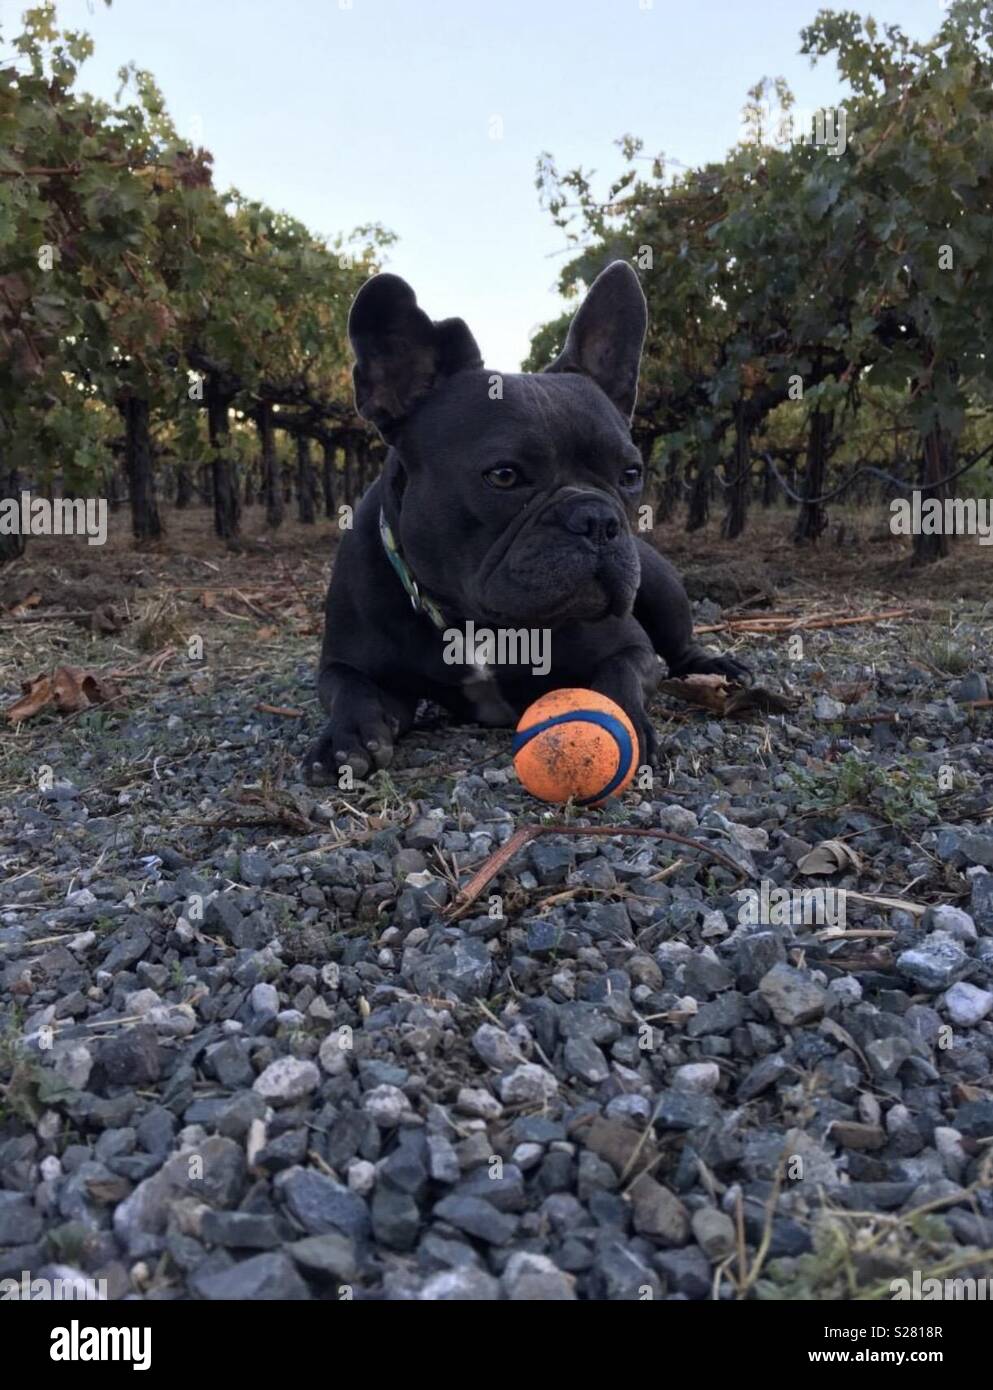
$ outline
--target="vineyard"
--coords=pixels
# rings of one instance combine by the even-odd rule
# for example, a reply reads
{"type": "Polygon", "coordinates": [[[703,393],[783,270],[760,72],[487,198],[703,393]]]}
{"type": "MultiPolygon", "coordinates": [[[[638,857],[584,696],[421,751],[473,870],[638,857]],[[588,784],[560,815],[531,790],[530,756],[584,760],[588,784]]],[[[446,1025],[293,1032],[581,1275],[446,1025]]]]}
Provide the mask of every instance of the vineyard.
{"type": "MultiPolygon", "coordinates": [[[[569,294],[618,256],[637,266],[651,311],[636,426],[659,522],[684,512],[691,532],[722,506],[725,537],[744,533],[751,504],[794,506],[796,542],[817,542],[831,501],[988,489],[993,379],[986,346],[993,330],[993,70],[988,6],[970,0],[951,6],[935,38],[925,45],[850,14],[823,13],[802,34],[802,51],[821,61],[833,58],[850,94],[844,110],[845,147],[820,145],[795,117],[793,96],[783,82],[765,79],[750,92],[742,139],[723,162],[675,174],[631,135],[619,141],[626,167],[601,199],[582,168],[560,173],[549,153],[538,159],[538,188],[549,213],[576,249],[560,279],[569,294]]],[[[219,538],[236,538],[243,506],[259,503],[275,528],[292,498],[304,524],[360,496],[383,458],[377,439],[353,412],[345,324],[348,304],[394,238],[374,221],[330,245],[289,216],[213,186],[210,153],[182,143],[149,72],[122,70],[120,101],[111,107],[74,90],[90,39],[58,29],[52,6],[30,11],[12,45],[19,58],[0,70],[0,474],[7,496],[26,483],[130,504],[135,538],[158,537],[164,508],[209,504],[219,538]]],[[[538,370],[559,352],[567,315],[538,332],[526,367],[538,370]]],[[[947,554],[947,535],[918,535],[917,560],[947,554]]]]}
{"type": "MultiPolygon", "coordinates": [[[[541,160],[538,183],[550,212],[577,244],[578,253],[563,273],[563,288],[591,279],[602,263],[622,254],[643,265],[650,329],[636,433],[656,472],[661,520],[686,496],[688,529],[703,526],[714,498],[724,498],[723,534],[730,539],[744,532],[753,493],[767,505],[780,496],[798,507],[794,538],[814,542],[826,527],[826,503],[848,491],[849,500],[921,489],[925,497],[943,498],[955,483],[989,492],[989,469],[972,471],[993,449],[990,355],[993,272],[993,22],[987,4],[952,5],[935,40],[924,45],[849,13],[824,12],[802,34],[802,51],[819,60],[832,56],[851,95],[843,111],[846,149],[822,145],[792,117],[793,97],[783,83],[763,82],[752,90],[745,114],[748,137],[725,161],[668,180],[664,155],[650,159],[651,179],[641,178],[642,141],[629,137],[619,142],[629,166],[600,202],[581,168],[561,174],[550,155],[541,160]],[[785,130],[800,138],[786,148],[771,148],[767,138],[785,130]]],[[[548,326],[534,345],[529,366],[537,369],[556,354],[564,322],[548,326]]],[[[916,558],[925,561],[947,553],[946,536],[917,536],[916,558]]]]}
{"type": "Polygon", "coordinates": [[[7,497],[24,485],[60,485],[67,495],[99,495],[130,503],[135,538],[152,540],[162,532],[162,506],[188,507],[197,498],[212,505],[217,536],[235,538],[243,505],[260,502],[272,527],[281,524],[285,494],[295,492],[300,520],[313,521],[319,503],[328,514],[367,485],[375,465],[373,439],[352,408],[345,325],[349,303],[390,237],[374,225],[331,247],[290,217],[212,185],[210,154],[180,141],[149,72],[122,71],[122,100],[112,107],[73,92],[79,67],[92,48],[85,34],[58,31],[53,6],[28,11],[24,31],[12,40],[19,59],[0,70],[0,472],[7,497]],[[313,448],[322,450],[319,490],[313,448]]]}

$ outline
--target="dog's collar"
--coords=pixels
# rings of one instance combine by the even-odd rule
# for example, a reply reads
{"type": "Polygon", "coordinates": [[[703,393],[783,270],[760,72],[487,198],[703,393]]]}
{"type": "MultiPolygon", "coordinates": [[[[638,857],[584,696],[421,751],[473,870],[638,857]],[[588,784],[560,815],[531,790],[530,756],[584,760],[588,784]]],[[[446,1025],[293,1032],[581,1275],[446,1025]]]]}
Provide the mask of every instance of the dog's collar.
{"type": "Polygon", "coordinates": [[[448,625],[438,605],[421,591],[403,557],[381,506],[379,513],[379,531],[382,544],[386,554],[404,589],[409,597],[414,610],[427,616],[436,628],[442,631],[446,629],[448,625]]]}

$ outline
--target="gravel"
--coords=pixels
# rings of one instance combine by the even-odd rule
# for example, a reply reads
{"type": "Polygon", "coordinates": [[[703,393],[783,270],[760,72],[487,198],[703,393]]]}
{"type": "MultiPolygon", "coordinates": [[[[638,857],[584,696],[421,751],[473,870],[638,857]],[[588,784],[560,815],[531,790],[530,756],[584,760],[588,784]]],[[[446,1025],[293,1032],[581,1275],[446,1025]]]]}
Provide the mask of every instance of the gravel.
{"type": "MultiPolygon", "coordinates": [[[[222,1299],[567,1300],[736,1297],[740,1221],[748,1268],[764,1252],[753,1296],[847,1298],[849,1276],[825,1254],[855,1240],[861,1225],[938,1200],[921,1244],[908,1220],[865,1261],[842,1262],[868,1290],[889,1274],[950,1259],[964,1278],[970,1252],[993,1246],[988,1160],[993,1129],[993,734],[990,713],[964,703],[986,697],[987,675],[916,660],[897,630],[854,627],[805,633],[802,660],[774,640],[748,646],[757,681],[795,696],[793,714],[725,721],[664,699],[655,706],[666,772],[602,812],[571,813],[576,828],[616,822],[690,836],[733,858],[742,874],[688,847],[652,839],[546,834],[515,853],[461,918],[444,914],[457,885],[542,810],[516,784],[506,732],[425,724],[405,741],[390,772],[339,799],[297,784],[294,763],[312,730],[255,710],[259,688],[210,673],[166,678],[147,699],[108,717],[36,724],[24,767],[55,766],[60,795],[38,793],[25,770],[0,808],[0,1277],[55,1265],[107,1283],[114,1297],[222,1299]],[[798,866],[824,840],[839,840],[858,857],[832,874],[805,874],[798,866]],[[808,912],[805,890],[849,890],[843,926],[808,912]],[[764,887],[766,904],[785,889],[786,907],[746,913],[741,890],[764,887]]],[[[312,652],[295,662],[273,649],[263,698],[276,708],[310,701],[312,652]]],[[[960,624],[988,652],[990,629],[964,615],[960,624]]]]}

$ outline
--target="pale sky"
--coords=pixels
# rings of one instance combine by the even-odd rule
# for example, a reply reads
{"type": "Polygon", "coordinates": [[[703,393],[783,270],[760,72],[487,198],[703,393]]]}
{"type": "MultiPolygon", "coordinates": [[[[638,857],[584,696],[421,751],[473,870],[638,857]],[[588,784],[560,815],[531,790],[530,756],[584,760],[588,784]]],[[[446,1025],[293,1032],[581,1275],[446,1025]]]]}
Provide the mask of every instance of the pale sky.
{"type": "MultiPolygon", "coordinates": [[[[377,220],[399,235],[387,267],[408,279],[433,319],[459,314],[469,322],[490,367],[514,371],[527,350],[530,331],[565,307],[554,289],[567,242],[540,207],[534,181],[538,153],[551,150],[561,171],[582,163],[603,190],[623,167],[613,141],[628,132],[643,137],[646,149],[690,165],[721,158],[738,137],[740,112],[748,88],[764,76],[786,76],[803,111],[835,103],[841,94],[830,59],[813,68],[798,52],[800,28],[815,16],[820,0],[369,0],[117,0],[108,11],[101,0],[59,0],[60,20],[92,33],[97,50],[82,72],[82,86],[109,99],[121,64],[131,61],[154,72],[178,128],[213,151],[216,187],[238,186],[245,194],[287,211],[324,236],[377,220]]],[[[878,0],[864,9],[923,38],[942,21],[942,0],[878,0]]],[[[18,0],[0,0],[7,38],[18,0]]],[[[855,0],[843,0],[835,7],[863,9],[855,0]]]]}

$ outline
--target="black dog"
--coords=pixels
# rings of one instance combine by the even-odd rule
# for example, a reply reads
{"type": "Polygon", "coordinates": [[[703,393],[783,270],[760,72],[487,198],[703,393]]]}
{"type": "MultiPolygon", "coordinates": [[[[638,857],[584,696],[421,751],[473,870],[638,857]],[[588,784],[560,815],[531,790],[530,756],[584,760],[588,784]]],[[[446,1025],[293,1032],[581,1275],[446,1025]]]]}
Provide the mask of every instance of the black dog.
{"type": "Polygon", "coordinates": [[[693,641],[691,613],[679,576],[667,560],[631,533],[629,518],[641,495],[644,465],[630,435],[647,316],[645,298],[633,269],[618,260],[599,276],[573,320],[561,355],[542,374],[496,374],[484,369],[477,345],[462,319],[431,322],[402,278],[376,275],[358,292],[349,317],[357,410],[376,426],[390,447],[381,477],[368,489],[343,539],[328,592],[318,688],[329,722],[305,757],[304,776],[315,785],[334,780],[346,764],[357,777],[390,764],[395,739],[411,727],[419,699],[434,700],[460,721],[512,725],[531,702],[553,688],[585,686],[607,695],[625,709],[639,735],[642,762],[652,760],[657,743],[643,704],[660,677],[659,652],[672,673],[721,672],[739,680],[747,671],[732,659],[709,655],[693,641]],[[464,628],[469,621],[490,631],[531,629],[548,633],[552,660],[547,674],[534,674],[532,665],[453,664],[443,631],[464,628]]]}

